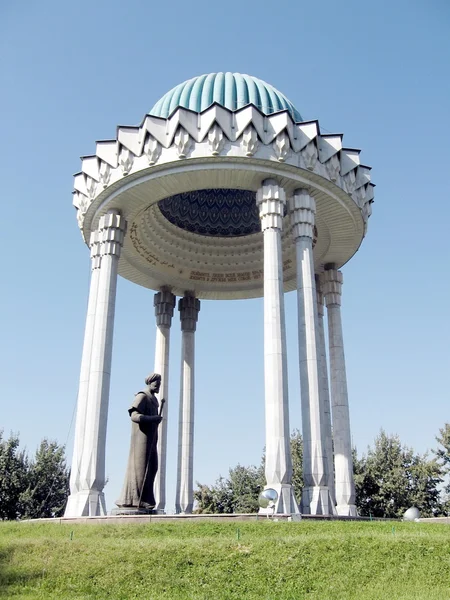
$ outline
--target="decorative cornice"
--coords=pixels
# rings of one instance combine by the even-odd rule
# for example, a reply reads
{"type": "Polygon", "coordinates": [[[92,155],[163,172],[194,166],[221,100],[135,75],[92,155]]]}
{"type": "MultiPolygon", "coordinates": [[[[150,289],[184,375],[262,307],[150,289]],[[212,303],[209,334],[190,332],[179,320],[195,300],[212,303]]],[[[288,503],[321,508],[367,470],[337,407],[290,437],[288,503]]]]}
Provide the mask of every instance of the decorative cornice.
{"type": "Polygon", "coordinates": [[[172,319],[176,302],[176,297],[170,290],[164,289],[154,295],[154,303],[157,326],[170,328],[172,319]]]}
{"type": "Polygon", "coordinates": [[[284,213],[286,202],[286,197],[284,189],[278,185],[276,181],[272,179],[266,179],[258,190],[256,196],[256,203],[258,207],[261,221],[261,228],[263,232],[269,229],[277,229],[282,230],[284,213]]]}
{"type": "Polygon", "coordinates": [[[196,324],[198,320],[198,314],[200,310],[200,301],[192,295],[187,292],[179,301],[178,307],[180,314],[181,326],[182,332],[196,332],[196,324]]]}
{"type": "Polygon", "coordinates": [[[208,134],[208,138],[209,146],[212,156],[218,156],[224,145],[225,141],[223,132],[219,125],[214,124],[211,128],[208,134]]]}
{"type": "Polygon", "coordinates": [[[308,191],[303,189],[297,189],[289,200],[289,204],[292,227],[292,231],[294,239],[297,239],[301,237],[311,238],[312,242],[314,235],[316,206],[314,198],[310,195],[308,191]]]}
{"type": "Polygon", "coordinates": [[[99,238],[101,241],[101,256],[110,255],[119,257],[120,255],[126,229],[126,220],[116,211],[110,211],[101,217],[99,223],[99,238]]]}
{"type": "Polygon", "coordinates": [[[152,167],[190,158],[209,157],[247,157],[284,163],[313,173],[333,183],[350,196],[359,208],[366,225],[371,212],[371,204],[373,200],[373,185],[370,181],[370,168],[360,164],[360,150],[343,148],[341,134],[321,134],[318,121],[295,123],[287,110],[266,116],[251,104],[234,113],[218,105],[213,105],[200,114],[183,108],[176,110],[168,119],[147,115],[139,127],[117,127],[117,139],[97,142],[95,155],[83,157],[81,172],[75,175],[73,204],[77,209],[78,226],[83,227],[84,217],[92,202],[109,187],[127,176],[152,167]]]}
{"type": "Polygon", "coordinates": [[[341,300],[343,277],[342,272],[332,268],[325,268],[325,271],[320,276],[324,298],[327,308],[331,306],[340,306],[341,300]]]}
{"type": "Polygon", "coordinates": [[[95,231],[91,233],[89,244],[91,260],[91,265],[92,271],[100,268],[101,264],[101,237],[99,231],[95,231]]]}

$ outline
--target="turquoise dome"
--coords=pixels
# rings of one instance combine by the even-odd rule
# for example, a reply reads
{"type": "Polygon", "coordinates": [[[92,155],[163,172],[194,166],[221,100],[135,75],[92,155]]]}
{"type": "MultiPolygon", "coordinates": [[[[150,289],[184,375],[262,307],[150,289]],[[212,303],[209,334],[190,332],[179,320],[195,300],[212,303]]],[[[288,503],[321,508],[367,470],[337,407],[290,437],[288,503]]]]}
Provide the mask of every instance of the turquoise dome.
{"type": "Polygon", "coordinates": [[[243,74],[226,72],[228,73],[211,73],[192,78],[178,85],[164,95],[154,106],[150,112],[151,115],[167,118],[179,107],[183,107],[199,113],[216,103],[230,110],[235,111],[249,104],[256,106],[261,112],[267,115],[281,111],[288,110],[295,122],[303,121],[300,114],[289,100],[280,92],[270,85],[255,77],[243,74]]]}

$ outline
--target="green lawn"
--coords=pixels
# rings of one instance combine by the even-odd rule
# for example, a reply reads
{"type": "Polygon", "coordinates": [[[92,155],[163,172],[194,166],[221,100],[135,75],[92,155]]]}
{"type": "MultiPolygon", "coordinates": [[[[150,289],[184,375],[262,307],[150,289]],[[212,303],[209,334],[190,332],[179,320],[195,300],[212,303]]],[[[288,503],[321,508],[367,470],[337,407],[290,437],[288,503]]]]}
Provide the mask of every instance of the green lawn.
{"type": "Polygon", "coordinates": [[[257,522],[226,523],[194,522],[135,525],[70,525],[22,523],[0,523],[0,598],[83,600],[91,599],[124,600],[134,599],[263,600],[312,599],[331,600],[415,600],[450,600],[450,526],[435,524],[379,522],[274,522],[263,520],[257,522]]]}

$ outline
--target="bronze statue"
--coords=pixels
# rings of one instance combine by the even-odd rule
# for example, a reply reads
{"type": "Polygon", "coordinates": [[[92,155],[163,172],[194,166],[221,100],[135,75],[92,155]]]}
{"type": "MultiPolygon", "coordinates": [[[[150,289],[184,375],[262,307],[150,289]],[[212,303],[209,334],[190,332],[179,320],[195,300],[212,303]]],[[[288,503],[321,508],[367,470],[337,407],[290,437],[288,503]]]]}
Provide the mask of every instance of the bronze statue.
{"type": "Polygon", "coordinates": [[[158,426],[162,419],[161,412],[165,400],[161,400],[161,408],[158,413],[159,404],[155,394],[159,393],[161,382],[161,375],[154,373],[146,378],[146,389],[136,394],[134,401],[128,411],[132,422],[131,441],[127,469],[124,483],[120,498],[115,503],[121,508],[131,508],[145,510],[152,510],[155,506],[155,502],[153,486],[158,467],[157,445],[158,433],[158,426]]]}

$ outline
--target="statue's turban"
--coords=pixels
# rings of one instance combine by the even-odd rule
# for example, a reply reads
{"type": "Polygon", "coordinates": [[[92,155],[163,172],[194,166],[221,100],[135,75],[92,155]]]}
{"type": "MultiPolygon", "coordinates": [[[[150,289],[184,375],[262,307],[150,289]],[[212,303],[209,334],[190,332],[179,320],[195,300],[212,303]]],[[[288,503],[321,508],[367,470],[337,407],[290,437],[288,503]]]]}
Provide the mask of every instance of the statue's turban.
{"type": "Polygon", "coordinates": [[[146,385],[150,385],[152,383],[157,380],[161,380],[161,375],[156,373],[152,373],[145,379],[145,383],[146,385]]]}

